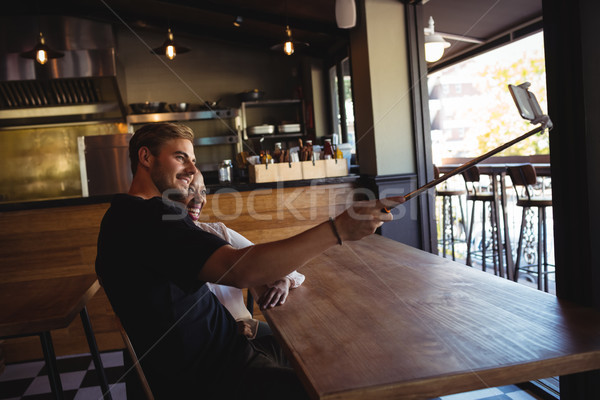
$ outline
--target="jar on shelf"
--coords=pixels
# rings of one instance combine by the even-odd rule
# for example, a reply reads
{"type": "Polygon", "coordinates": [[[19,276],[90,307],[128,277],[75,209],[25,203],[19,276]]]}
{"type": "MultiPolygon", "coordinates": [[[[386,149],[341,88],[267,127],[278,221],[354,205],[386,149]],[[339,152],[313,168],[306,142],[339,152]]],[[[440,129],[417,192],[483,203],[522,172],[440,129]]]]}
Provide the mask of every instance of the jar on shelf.
{"type": "Polygon", "coordinates": [[[282,143],[278,142],[276,143],[275,144],[274,149],[272,157],[275,161],[276,162],[278,162],[280,159],[282,152],[282,143]]]}
{"type": "Polygon", "coordinates": [[[219,165],[218,174],[220,183],[230,183],[232,178],[232,165],[231,160],[227,159],[222,161],[219,165]]]}

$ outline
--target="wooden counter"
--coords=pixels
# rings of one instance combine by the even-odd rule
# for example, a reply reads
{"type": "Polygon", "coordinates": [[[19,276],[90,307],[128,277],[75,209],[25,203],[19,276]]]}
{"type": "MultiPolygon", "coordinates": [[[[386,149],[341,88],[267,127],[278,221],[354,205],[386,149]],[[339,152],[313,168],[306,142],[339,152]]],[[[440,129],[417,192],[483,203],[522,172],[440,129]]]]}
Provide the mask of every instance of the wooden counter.
{"type": "MultiPolygon", "coordinates": [[[[94,199],[75,199],[76,205],[66,206],[57,201],[49,202],[49,208],[36,207],[9,211],[0,211],[0,281],[11,281],[23,275],[42,279],[46,279],[95,273],[94,267],[97,239],[101,219],[110,205],[106,197],[104,202],[94,204],[94,199]]],[[[218,219],[257,243],[286,238],[309,228],[346,208],[346,204],[351,200],[353,183],[344,183],[306,186],[274,185],[258,190],[232,191],[230,187],[218,187],[208,197],[208,204],[203,214],[213,220],[218,219]]],[[[104,292],[101,288],[88,304],[88,309],[99,347],[101,351],[124,347],[112,310],[104,292]]],[[[85,353],[89,351],[81,323],[77,318],[69,327],[53,331],[52,335],[57,355],[85,353]]],[[[36,338],[7,339],[3,344],[6,362],[15,362],[43,358],[41,348],[36,338]]]]}

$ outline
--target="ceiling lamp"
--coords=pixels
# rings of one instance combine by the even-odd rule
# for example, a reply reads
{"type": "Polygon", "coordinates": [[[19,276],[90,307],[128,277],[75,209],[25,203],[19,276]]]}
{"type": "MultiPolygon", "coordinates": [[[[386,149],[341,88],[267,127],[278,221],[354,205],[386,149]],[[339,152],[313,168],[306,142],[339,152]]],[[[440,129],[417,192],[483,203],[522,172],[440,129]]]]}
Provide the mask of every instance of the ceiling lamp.
{"type": "Polygon", "coordinates": [[[275,45],[270,48],[273,50],[283,50],[286,55],[292,55],[297,47],[302,47],[309,46],[309,43],[295,41],[293,40],[291,30],[287,24],[285,30],[286,34],[286,38],[284,43],[275,45]]]}
{"type": "Polygon", "coordinates": [[[40,34],[37,45],[31,50],[20,54],[21,57],[35,60],[42,65],[46,64],[49,59],[54,59],[63,57],[64,53],[56,51],[51,49],[45,44],[45,40],[41,31],[40,34]]]}
{"type": "Polygon", "coordinates": [[[166,41],[159,47],[152,49],[152,52],[158,55],[164,54],[169,60],[173,60],[177,54],[181,54],[190,51],[190,49],[182,46],[177,45],[174,41],[174,37],[172,32],[170,28],[168,30],[168,36],[166,41]]]}
{"type": "Polygon", "coordinates": [[[241,26],[243,22],[243,17],[239,15],[234,19],[233,24],[236,27],[241,27],[241,26]]]}
{"type": "Polygon", "coordinates": [[[287,38],[283,45],[283,51],[288,55],[292,55],[294,52],[294,46],[291,31],[288,24],[288,26],[286,26],[286,34],[287,38]]]}
{"type": "Polygon", "coordinates": [[[434,20],[430,15],[429,22],[429,27],[424,29],[425,33],[425,58],[427,62],[435,62],[439,60],[443,55],[446,48],[450,47],[450,43],[444,40],[444,38],[439,34],[435,33],[434,26],[434,20]]]}

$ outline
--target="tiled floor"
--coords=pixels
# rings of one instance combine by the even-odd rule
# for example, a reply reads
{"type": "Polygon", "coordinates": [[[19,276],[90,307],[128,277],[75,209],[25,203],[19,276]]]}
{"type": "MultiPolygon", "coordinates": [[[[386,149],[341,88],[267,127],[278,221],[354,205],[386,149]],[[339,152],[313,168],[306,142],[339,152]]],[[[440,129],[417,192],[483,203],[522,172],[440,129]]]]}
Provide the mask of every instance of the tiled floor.
{"type": "MultiPolygon", "coordinates": [[[[11,364],[6,365],[4,373],[0,375],[0,400],[15,400],[19,399],[28,400],[40,400],[53,399],[44,360],[11,364]]],[[[103,394],[98,382],[94,365],[90,354],[82,354],[73,356],[57,357],[57,362],[63,388],[65,400],[97,400],[102,398],[103,394]]],[[[126,400],[126,390],[124,381],[122,377],[125,371],[122,351],[101,353],[102,360],[113,400],[126,400]]]]}
{"type": "MultiPolygon", "coordinates": [[[[0,400],[40,400],[53,399],[50,388],[44,361],[35,361],[22,363],[8,364],[5,371],[0,377],[0,400]]],[[[66,400],[98,400],[102,398],[102,393],[97,380],[92,359],[88,353],[74,356],[58,357],[58,366],[66,400]]],[[[539,399],[513,385],[496,388],[491,388],[470,392],[446,396],[434,400],[534,400],[539,399]]],[[[119,351],[102,353],[102,360],[111,389],[112,399],[117,400],[127,400],[126,389],[123,377],[125,370],[123,352],[119,351]]]]}
{"type": "Polygon", "coordinates": [[[538,400],[539,398],[525,391],[514,385],[512,385],[494,388],[490,388],[469,392],[445,396],[433,400],[538,400]]]}

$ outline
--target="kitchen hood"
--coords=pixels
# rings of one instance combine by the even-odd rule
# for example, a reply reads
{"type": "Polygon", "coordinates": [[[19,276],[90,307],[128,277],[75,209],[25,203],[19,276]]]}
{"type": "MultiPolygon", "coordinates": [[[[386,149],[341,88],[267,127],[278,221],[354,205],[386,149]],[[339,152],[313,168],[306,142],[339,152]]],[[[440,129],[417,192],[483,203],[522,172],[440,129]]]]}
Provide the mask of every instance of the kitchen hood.
{"type": "Polygon", "coordinates": [[[123,122],[126,110],[119,90],[115,52],[115,41],[111,25],[79,18],[59,16],[0,18],[2,41],[0,45],[0,129],[46,125],[101,122],[123,122]],[[64,57],[49,60],[44,66],[35,61],[21,57],[20,53],[31,50],[35,45],[41,30],[49,47],[64,53],[64,57]]]}

